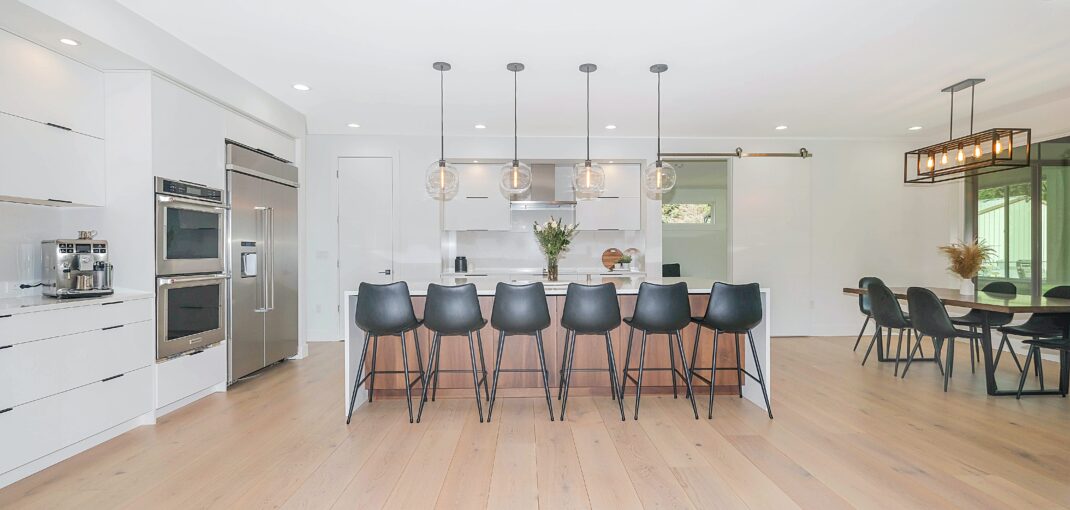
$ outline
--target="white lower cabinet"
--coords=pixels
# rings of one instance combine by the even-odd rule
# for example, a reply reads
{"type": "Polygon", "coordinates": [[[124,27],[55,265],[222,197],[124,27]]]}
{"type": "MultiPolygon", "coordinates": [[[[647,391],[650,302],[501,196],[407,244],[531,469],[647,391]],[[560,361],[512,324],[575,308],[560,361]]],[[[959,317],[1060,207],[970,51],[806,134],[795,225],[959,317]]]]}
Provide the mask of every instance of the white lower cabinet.
{"type": "Polygon", "coordinates": [[[161,362],[155,365],[157,381],[156,409],[160,409],[202,391],[226,382],[227,374],[227,348],[225,341],[208,348],[161,362]]]}
{"type": "Polygon", "coordinates": [[[102,432],[122,423],[152,411],[153,385],[151,366],[139,369],[48,397],[15,407],[0,414],[0,473],[6,472],[102,432]]]}
{"type": "Polygon", "coordinates": [[[80,302],[68,308],[52,309],[8,315],[0,314],[0,347],[47,338],[57,337],[115,326],[151,320],[155,317],[155,307],[153,298],[128,300],[118,297],[113,297],[90,302],[80,302]]]}

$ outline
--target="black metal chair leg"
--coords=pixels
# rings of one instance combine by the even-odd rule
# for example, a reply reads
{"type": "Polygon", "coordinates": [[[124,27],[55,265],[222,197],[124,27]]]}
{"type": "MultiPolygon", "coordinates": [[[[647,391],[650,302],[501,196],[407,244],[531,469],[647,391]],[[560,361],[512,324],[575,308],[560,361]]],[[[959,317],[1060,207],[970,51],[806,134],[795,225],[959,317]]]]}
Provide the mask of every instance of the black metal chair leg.
{"type": "Polygon", "coordinates": [[[949,382],[952,372],[953,366],[954,348],[955,340],[952,338],[944,340],[946,343],[946,357],[944,377],[944,384],[943,386],[944,392],[947,392],[949,382]]]}
{"type": "Polygon", "coordinates": [[[562,402],[560,417],[561,422],[565,420],[567,407],[568,395],[574,361],[574,352],[576,343],[576,334],[575,331],[567,353],[567,365],[562,402]]]}
{"type": "Polygon", "coordinates": [[[1018,390],[1016,394],[1016,399],[1021,399],[1022,394],[1024,387],[1025,381],[1028,375],[1028,369],[1031,362],[1033,358],[1036,348],[1030,347],[1029,351],[1028,351],[1021,375],[1020,376],[1019,385],[1018,390]]]}
{"type": "Polygon", "coordinates": [[[759,359],[752,333],[748,329],[747,334],[751,348],[752,353],[755,363],[755,367],[763,394],[763,396],[767,409],[768,418],[773,419],[773,415],[771,411],[771,406],[768,395],[768,392],[764,376],[759,359]]]}
{"type": "Polygon", "coordinates": [[[564,388],[567,357],[569,350],[570,337],[573,333],[568,330],[566,330],[563,350],[561,356],[561,366],[559,371],[558,392],[557,399],[561,400],[564,388]]]}
{"type": "Polygon", "coordinates": [[[641,349],[639,356],[638,375],[636,385],[636,392],[634,416],[634,420],[638,419],[640,404],[642,382],[644,367],[647,333],[644,331],[642,336],[641,349]]]}
{"type": "Polygon", "coordinates": [[[633,345],[634,327],[630,327],[625,360],[625,365],[620,387],[622,397],[624,394],[628,379],[628,375],[630,368],[630,362],[633,345]]]}
{"type": "Polygon", "coordinates": [[[875,332],[869,344],[862,362],[863,367],[866,363],[876,342],[881,341],[880,336],[880,332],[881,328],[877,327],[875,332]]]}
{"type": "Polygon", "coordinates": [[[940,357],[943,352],[944,340],[933,337],[932,339],[934,346],[934,353],[933,358],[940,372],[941,376],[945,375],[945,370],[944,363],[940,359],[940,357]]]}
{"type": "MultiPolygon", "coordinates": [[[[896,351],[895,367],[893,376],[898,376],[900,362],[901,356],[901,349],[903,341],[904,333],[903,329],[900,329],[899,332],[897,344],[896,351]]],[[[908,349],[909,347],[909,339],[908,341],[908,349]]]]}
{"type": "MultiPolygon", "coordinates": [[[[432,393],[431,400],[432,402],[436,400],[438,385],[439,385],[440,363],[440,356],[436,355],[434,363],[434,372],[432,393]]],[[[440,349],[441,341],[441,335],[436,334],[435,337],[440,349]]]]}
{"type": "Polygon", "coordinates": [[[676,364],[673,345],[673,334],[667,335],[668,351],[670,362],[670,373],[672,382],[673,394],[674,399],[678,399],[677,381],[676,364]]]}
{"type": "Polygon", "coordinates": [[[693,377],[697,356],[699,345],[702,326],[696,323],[696,332],[694,341],[690,367],[687,367],[687,374],[689,382],[691,382],[693,387],[693,377]]]}
{"type": "Polygon", "coordinates": [[[617,376],[618,372],[612,345],[612,339],[610,333],[606,332],[605,336],[606,338],[607,353],[609,365],[610,383],[617,395],[618,396],[617,401],[620,412],[621,420],[625,422],[625,417],[623,401],[623,395],[620,391],[620,385],[617,376]]]}
{"type": "Polygon", "coordinates": [[[1037,352],[1034,356],[1034,364],[1037,368],[1037,375],[1039,382],[1041,391],[1045,391],[1045,386],[1043,368],[1041,352],[1038,348],[1032,347],[1030,348],[1035,348],[1037,352]]]}
{"type": "Polygon", "coordinates": [[[739,335],[738,333],[734,335],[735,337],[735,351],[736,363],[737,385],[738,398],[743,399],[742,389],[744,373],[741,361],[742,357],[739,340],[739,335]]]}
{"type": "MultiPolygon", "coordinates": [[[[542,336],[540,330],[535,333],[540,364],[540,367],[548,409],[550,421],[554,421],[554,410],[552,404],[552,398],[550,392],[548,380],[548,372],[545,359],[544,346],[542,336]]],[[[497,374],[495,377],[495,385],[497,382],[497,374]]],[[[488,415],[488,422],[489,420],[489,413],[488,415]]]]}
{"type": "Polygon", "coordinates": [[[414,328],[412,331],[413,335],[417,359],[417,363],[420,376],[421,386],[426,386],[427,382],[422,357],[422,351],[418,334],[418,329],[414,328]]]}
{"type": "Polygon", "coordinates": [[[493,382],[488,404],[487,421],[489,424],[492,420],[493,411],[496,398],[496,391],[499,379],[503,354],[505,338],[506,336],[504,331],[500,331],[499,336],[497,350],[495,358],[495,364],[493,370],[493,382]]]}
{"type": "Polygon", "coordinates": [[[916,342],[914,346],[911,350],[907,358],[901,378],[905,378],[906,375],[914,359],[916,353],[920,351],[922,338],[919,335],[916,339],[916,342]]]}
{"type": "MultiPolygon", "coordinates": [[[[699,418],[696,401],[691,383],[687,378],[683,378],[687,388],[687,394],[691,397],[689,398],[695,419],[698,420],[699,418]]],[[[675,333],[677,344],[677,350],[681,359],[681,366],[686,367],[687,365],[687,361],[681,334],[678,329],[675,333]]],[[[675,371],[673,375],[675,381],[675,371]]]]}
{"type": "Polygon", "coordinates": [[[476,336],[478,347],[480,365],[482,370],[482,384],[484,389],[485,395],[488,400],[490,399],[490,395],[488,377],[484,355],[483,343],[481,338],[481,334],[479,330],[476,331],[476,336]]]}
{"type": "Polygon", "coordinates": [[[867,315],[854,345],[853,351],[857,351],[859,345],[862,337],[867,326],[871,318],[871,317],[867,315]]]}
{"type": "Polygon", "coordinates": [[[469,332],[467,336],[469,341],[472,376],[478,413],[479,413],[480,423],[484,423],[484,416],[482,406],[482,397],[480,394],[480,386],[478,374],[478,369],[476,357],[476,349],[474,340],[471,332],[469,332]]]}
{"type": "MultiPolygon", "coordinates": [[[[975,369],[976,361],[977,348],[976,343],[974,338],[970,338],[968,341],[970,345],[971,372],[972,373],[976,373],[975,369]]],[[[976,327],[972,326],[970,328],[971,332],[976,332],[976,327]]]]}
{"type": "Polygon", "coordinates": [[[994,367],[998,368],[999,363],[1002,355],[1004,346],[1006,346],[1010,352],[1018,370],[1021,372],[1023,368],[1022,364],[1009,341],[1008,335],[1004,332],[1003,334],[993,362],[994,367]]]}
{"type": "Polygon", "coordinates": [[[378,336],[372,336],[372,360],[371,365],[372,369],[369,373],[370,377],[368,401],[371,402],[373,401],[376,372],[375,370],[377,357],[377,350],[378,336]]]}
{"type": "Polygon", "coordinates": [[[410,376],[405,333],[403,331],[400,335],[401,339],[401,347],[406,396],[407,400],[407,407],[410,423],[413,423],[412,397],[411,391],[410,376]]]}
{"type": "Polygon", "coordinates": [[[708,401],[708,419],[712,419],[714,402],[715,386],[717,371],[717,358],[719,347],[719,332],[715,330],[713,338],[713,345],[711,359],[710,395],[708,401]]]}
{"type": "MultiPolygon", "coordinates": [[[[425,372],[430,377],[434,371],[434,377],[437,382],[438,368],[438,359],[441,336],[435,333],[432,338],[430,348],[427,371],[425,372]]],[[[422,390],[422,395],[420,401],[419,410],[416,419],[416,423],[420,423],[425,404],[427,401],[427,394],[428,390],[431,385],[425,384],[422,390]]]]}
{"type": "Polygon", "coordinates": [[[349,408],[346,423],[349,424],[354,410],[355,402],[358,389],[358,385],[361,379],[370,338],[370,334],[366,334],[365,337],[364,346],[358,366],[356,375],[351,393],[349,408]]]}

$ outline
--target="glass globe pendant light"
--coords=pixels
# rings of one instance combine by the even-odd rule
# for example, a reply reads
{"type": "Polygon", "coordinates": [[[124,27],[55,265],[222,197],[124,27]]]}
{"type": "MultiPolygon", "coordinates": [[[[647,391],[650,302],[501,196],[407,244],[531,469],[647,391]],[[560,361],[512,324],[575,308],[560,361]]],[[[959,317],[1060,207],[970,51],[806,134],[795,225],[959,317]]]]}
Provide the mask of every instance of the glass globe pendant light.
{"type": "Polygon", "coordinates": [[[660,137],[660,122],[661,74],[667,70],[667,64],[656,64],[649,67],[650,72],[657,74],[658,85],[657,92],[657,153],[656,160],[644,169],[643,182],[644,187],[648,192],[659,195],[673,189],[677,179],[675,170],[671,165],[661,160],[660,137]]]}
{"type": "Polygon", "coordinates": [[[504,165],[501,170],[500,187],[506,194],[517,195],[527,192],[530,188],[532,180],[532,172],[530,166],[519,161],[518,157],[517,140],[518,136],[517,131],[517,73],[524,70],[525,66],[521,63],[509,63],[506,68],[513,73],[514,77],[514,157],[511,163],[504,165]]]}
{"type": "Polygon", "coordinates": [[[447,163],[444,156],[444,72],[451,70],[451,64],[444,62],[435,62],[432,67],[440,73],[440,159],[429,166],[425,174],[425,190],[429,197],[440,200],[447,200],[457,193],[459,183],[459,173],[455,167],[447,163]]]}
{"type": "Polygon", "coordinates": [[[598,69],[595,64],[588,63],[580,66],[579,70],[586,74],[586,106],[587,116],[586,157],[584,163],[575,165],[573,175],[573,185],[577,199],[586,199],[598,197],[605,190],[605,172],[601,166],[593,163],[590,158],[590,74],[598,69]]]}

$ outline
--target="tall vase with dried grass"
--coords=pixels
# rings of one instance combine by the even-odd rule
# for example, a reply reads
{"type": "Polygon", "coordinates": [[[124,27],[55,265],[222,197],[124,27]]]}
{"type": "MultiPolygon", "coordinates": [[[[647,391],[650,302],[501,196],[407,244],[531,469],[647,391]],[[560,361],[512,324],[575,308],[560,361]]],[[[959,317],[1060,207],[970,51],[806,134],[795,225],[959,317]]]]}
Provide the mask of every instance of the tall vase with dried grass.
{"type": "Polygon", "coordinates": [[[974,240],[968,243],[960,242],[938,248],[949,258],[949,271],[961,278],[960,294],[971,296],[975,294],[975,288],[973,280],[983,267],[985,262],[994,254],[994,250],[978,240],[974,240]]]}

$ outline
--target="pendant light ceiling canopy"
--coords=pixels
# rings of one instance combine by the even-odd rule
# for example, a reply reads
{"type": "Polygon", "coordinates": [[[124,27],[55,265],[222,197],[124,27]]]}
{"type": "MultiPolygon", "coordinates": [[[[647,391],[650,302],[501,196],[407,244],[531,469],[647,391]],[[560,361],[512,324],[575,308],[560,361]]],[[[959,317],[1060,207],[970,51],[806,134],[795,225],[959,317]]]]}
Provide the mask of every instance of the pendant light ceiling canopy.
{"type": "Polygon", "coordinates": [[[520,162],[518,158],[517,103],[517,74],[525,69],[524,63],[510,63],[505,67],[514,75],[514,156],[511,162],[502,167],[499,185],[506,194],[517,195],[525,193],[530,189],[532,181],[532,171],[529,165],[520,162]]]}
{"type": "Polygon", "coordinates": [[[658,195],[668,192],[674,188],[676,181],[676,173],[673,166],[661,160],[660,134],[661,120],[660,100],[661,96],[661,74],[669,68],[664,64],[656,64],[649,67],[649,71],[657,75],[657,155],[655,161],[649,164],[644,171],[642,183],[645,189],[649,192],[658,195]]]}
{"type": "Polygon", "coordinates": [[[586,122],[587,126],[586,147],[586,157],[583,163],[575,165],[573,175],[573,186],[578,199],[596,198],[605,190],[605,172],[601,166],[593,163],[590,158],[590,74],[597,70],[597,65],[589,63],[579,66],[579,70],[586,74],[586,122]]]}
{"type": "Polygon", "coordinates": [[[425,174],[425,191],[432,199],[445,200],[456,194],[459,184],[459,174],[456,167],[448,164],[444,155],[444,72],[451,70],[451,64],[444,62],[434,62],[433,67],[440,75],[440,159],[429,166],[425,174]]]}
{"type": "Polygon", "coordinates": [[[913,150],[905,153],[904,162],[904,183],[934,183],[1031,166],[1031,130],[1027,128],[994,128],[974,133],[973,127],[975,86],[986,80],[975,78],[962,81],[941,90],[951,94],[949,137],[948,141],[913,150]],[[970,134],[954,138],[953,124],[954,120],[954,93],[969,88],[971,93],[970,116],[970,134]]]}

